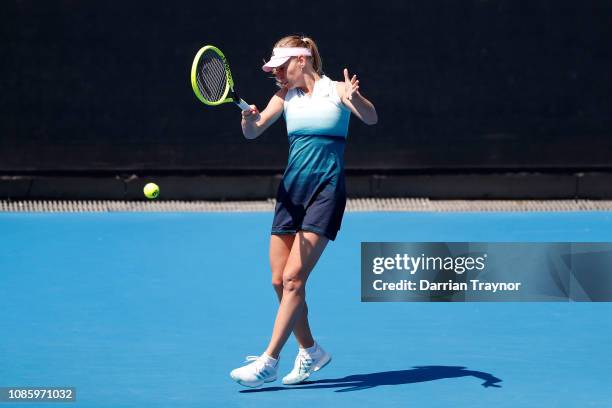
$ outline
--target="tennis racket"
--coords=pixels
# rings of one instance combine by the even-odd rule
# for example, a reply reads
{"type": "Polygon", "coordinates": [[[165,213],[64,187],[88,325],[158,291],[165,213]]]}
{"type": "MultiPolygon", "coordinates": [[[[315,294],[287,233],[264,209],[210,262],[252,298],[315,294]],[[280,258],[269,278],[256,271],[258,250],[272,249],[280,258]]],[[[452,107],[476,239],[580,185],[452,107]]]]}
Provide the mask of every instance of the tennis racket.
{"type": "Polygon", "coordinates": [[[251,108],[245,101],[240,98],[234,88],[234,84],[228,62],[221,50],[214,46],[210,45],[206,45],[197,52],[192,65],[191,74],[191,82],[193,90],[198,99],[205,104],[211,106],[216,106],[225,103],[233,102],[243,110],[247,110],[251,108]]]}

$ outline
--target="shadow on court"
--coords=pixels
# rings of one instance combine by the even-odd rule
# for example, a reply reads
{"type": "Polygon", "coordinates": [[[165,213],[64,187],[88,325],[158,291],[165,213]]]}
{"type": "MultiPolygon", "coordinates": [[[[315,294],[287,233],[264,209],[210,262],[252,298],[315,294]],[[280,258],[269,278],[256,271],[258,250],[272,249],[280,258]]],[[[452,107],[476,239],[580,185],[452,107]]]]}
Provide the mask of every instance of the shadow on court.
{"type": "Polygon", "coordinates": [[[314,381],[307,381],[297,386],[283,387],[270,387],[258,389],[239,391],[243,393],[262,392],[273,391],[315,389],[330,388],[342,388],[335,391],[337,392],[344,392],[357,391],[384,385],[399,385],[438,380],[443,379],[470,376],[480,379],[484,381],[481,385],[484,387],[502,387],[498,385],[502,380],[488,373],[472,370],[468,370],[464,367],[456,366],[416,366],[412,369],[408,370],[392,371],[364,374],[351,375],[343,378],[331,379],[326,379],[314,381]]]}

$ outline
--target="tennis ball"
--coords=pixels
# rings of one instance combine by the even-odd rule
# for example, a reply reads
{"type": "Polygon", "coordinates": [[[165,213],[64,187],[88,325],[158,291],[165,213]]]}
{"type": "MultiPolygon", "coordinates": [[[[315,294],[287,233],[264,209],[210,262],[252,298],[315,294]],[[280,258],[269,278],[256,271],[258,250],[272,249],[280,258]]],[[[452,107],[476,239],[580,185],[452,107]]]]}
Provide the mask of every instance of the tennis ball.
{"type": "Polygon", "coordinates": [[[146,198],[150,199],[154,199],[158,197],[160,192],[160,190],[157,184],[153,183],[149,183],[144,186],[144,187],[143,191],[146,198]]]}

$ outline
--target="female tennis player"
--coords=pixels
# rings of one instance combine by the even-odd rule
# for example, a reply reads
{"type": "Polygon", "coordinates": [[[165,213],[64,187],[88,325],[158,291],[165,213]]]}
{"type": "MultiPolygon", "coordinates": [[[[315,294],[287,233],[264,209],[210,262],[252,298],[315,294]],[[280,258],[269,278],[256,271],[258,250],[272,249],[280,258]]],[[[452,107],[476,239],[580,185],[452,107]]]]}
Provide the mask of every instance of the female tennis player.
{"type": "Polygon", "coordinates": [[[335,82],[323,74],[321,59],[315,42],[310,38],[298,36],[287,36],[278,41],[274,47],[272,57],[262,68],[266,72],[272,72],[280,89],[273,95],[266,108],[260,112],[254,104],[242,112],[242,130],[247,139],[257,138],[284,113],[290,145],[288,164],[278,190],[270,244],[270,260],[272,275],[272,283],[280,302],[270,342],[263,355],[246,357],[249,364],[232,371],[229,376],[240,384],[249,387],[257,387],[277,379],[277,365],[280,352],[292,330],[300,346],[293,369],[282,381],[286,385],[303,382],[314,372],[322,368],[331,360],[331,356],[314,339],[309,326],[307,305],[305,299],[305,287],[307,279],[329,241],[335,239],[344,213],[346,198],[343,156],[351,112],[369,126],[377,123],[377,113],[372,103],[359,92],[359,82],[354,74],[350,79],[348,70],[344,68],[344,81],[335,82]]]}

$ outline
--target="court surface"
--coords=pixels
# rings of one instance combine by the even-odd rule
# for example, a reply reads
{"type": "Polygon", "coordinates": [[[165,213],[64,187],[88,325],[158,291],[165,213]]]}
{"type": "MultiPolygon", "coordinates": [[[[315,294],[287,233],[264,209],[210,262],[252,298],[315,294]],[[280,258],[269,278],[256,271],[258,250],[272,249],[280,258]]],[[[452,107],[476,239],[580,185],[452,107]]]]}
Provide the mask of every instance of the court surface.
{"type": "MultiPolygon", "coordinates": [[[[612,303],[360,303],[360,241],[387,241],[612,242],[612,212],[501,213],[347,213],[337,241],[329,245],[309,281],[307,292],[312,328],[317,340],[333,355],[333,362],[304,385],[285,388],[279,381],[253,391],[231,382],[228,371],[241,365],[246,355],[261,354],[269,338],[277,304],[270,282],[267,254],[271,212],[247,213],[0,213],[0,386],[75,386],[78,402],[67,404],[21,404],[17,406],[132,407],[450,407],[612,407],[611,377],[612,303]]],[[[281,355],[280,377],[290,370],[297,348],[292,337],[281,355]]]]}

